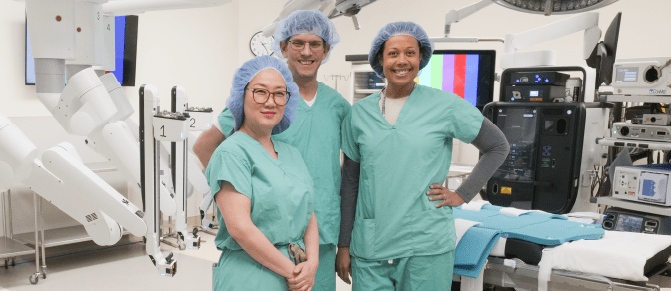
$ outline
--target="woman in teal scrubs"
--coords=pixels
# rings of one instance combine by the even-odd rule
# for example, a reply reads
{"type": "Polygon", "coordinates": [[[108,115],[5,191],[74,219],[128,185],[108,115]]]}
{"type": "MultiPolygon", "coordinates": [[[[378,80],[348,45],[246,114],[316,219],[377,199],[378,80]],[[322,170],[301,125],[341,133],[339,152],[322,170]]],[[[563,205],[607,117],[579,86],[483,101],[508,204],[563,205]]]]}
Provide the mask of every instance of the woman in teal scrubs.
{"type": "Polygon", "coordinates": [[[421,69],[428,64],[434,47],[422,28],[411,22],[390,23],[381,29],[373,42],[369,57],[371,65],[378,75],[387,79],[386,88],[354,104],[342,127],[343,150],[347,157],[360,164],[359,187],[350,248],[353,291],[388,290],[450,290],[452,277],[456,236],[452,208],[472,199],[507,156],[508,144],[500,130],[483,117],[478,109],[455,94],[417,84],[413,81],[421,69]],[[455,138],[474,145],[485,153],[471,175],[454,193],[440,185],[445,181],[451,162],[452,142],[455,138]]]}
{"type": "Polygon", "coordinates": [[[313,210],[314,204],[313,183],[306,166],[297,149],[275,139],[273,135],[286,130],[294,119],[299,98],[297,85],[293,82],[291,73],[283,62],[265,55],[248,61],[235,73],[230,96],[226,103],[235,120],[235,132],[216,149],[207,167],[206,174],[217,204],[220,229],[214,242],[222,253],[217,266],[213,268],[213,290],[311,290],[319,262],[319,238],[316,219],[313,210]],[[295,265],[290,258],[287,246],[292,243],[304,247],[308,261],[295,265]]]}

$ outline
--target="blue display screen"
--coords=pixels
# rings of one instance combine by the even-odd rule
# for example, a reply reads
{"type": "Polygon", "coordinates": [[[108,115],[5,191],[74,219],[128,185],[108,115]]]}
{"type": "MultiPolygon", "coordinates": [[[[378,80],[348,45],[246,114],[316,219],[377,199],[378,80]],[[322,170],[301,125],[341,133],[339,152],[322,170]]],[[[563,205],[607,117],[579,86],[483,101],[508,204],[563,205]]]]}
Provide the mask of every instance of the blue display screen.
{"type": "Polygon", "coordinates": [[[115,70],[110,73],[113,73],[118,81],[123,84],[124,56],[125,38],[126,16],[116,16],[115,19],[115,70]]]}

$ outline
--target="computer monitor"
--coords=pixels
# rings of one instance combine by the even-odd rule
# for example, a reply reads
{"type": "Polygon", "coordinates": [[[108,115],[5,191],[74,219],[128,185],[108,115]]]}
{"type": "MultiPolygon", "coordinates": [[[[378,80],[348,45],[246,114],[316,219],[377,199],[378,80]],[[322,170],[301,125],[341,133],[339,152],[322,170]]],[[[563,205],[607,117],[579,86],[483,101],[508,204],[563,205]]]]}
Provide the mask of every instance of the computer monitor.
{"type": "MultiPolygon", "coordinates": [[[[122,86],[135,86],[136,63],[137,47],[138,16],[115,16],[115,71],[111,71],[115,76],[122,86]]],[[[35,66],[29,39],[27,22],[26,20],[25,35],[25,46],[26,50],[25,59],[25,85],[35,85],[35,66]]]]}
{"type": "Polygon", "coordinates": [[[472,104],[481,110],[488,103],[493,101],[495,64],[495,56],[496,54],[494,50],[435,50],[429,63],[415,80],[419,84],[435,88],[454,93],[472,104]]]}

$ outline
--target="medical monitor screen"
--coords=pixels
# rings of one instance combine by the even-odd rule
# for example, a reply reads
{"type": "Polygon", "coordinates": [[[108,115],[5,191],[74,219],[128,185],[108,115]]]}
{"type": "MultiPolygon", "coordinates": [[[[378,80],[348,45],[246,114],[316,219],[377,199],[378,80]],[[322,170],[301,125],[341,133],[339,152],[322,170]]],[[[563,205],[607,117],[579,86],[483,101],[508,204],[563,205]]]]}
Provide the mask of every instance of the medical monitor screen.
{"type": "MultiPolygon", "coordinates": [[[[138,16],[115,16],[115,70],[111,72],[123,86],[135,86],[137,44],[138,16]]],[[[25,62],[25,85],[35,85],[35,68],[30,41],[28,33],[28,26],[26,21],[25,38],[26,57],[25,62]]]]}
{"type": "Polygon", "coordinates": [[[419,84],[424,85],[453,93],[468,101],[481,110],[488,103],[493,101],[495,58],[495,50],[435,50],[429,63],[422,71],[415,80],[419,84]]]}
{"type": "Polygon", "coordinates": [[[638,68],[639,67],[625,67],[621,68],[617,68],[615,82],[637,82],[638,68]]]}
{"type": "Polygon", "coordinates": [[[617,220],[615,229],[616,231],[639,232],[643,223],[643,218],[641,217],[632,216],[620,214],[617,220]]]}
{"type": "Polygon", "coordinates": [[[533,181],[535,177],[536,147],[536,130],[531,130],[537,127],[538,119],[538,115],[535,108],[503,108],[499,110],[497,118],[497,124],[506,137],[510,145],[510,151],[504,163],[497,171],[497,176],[505,179],[521,181],[533,181]]]}

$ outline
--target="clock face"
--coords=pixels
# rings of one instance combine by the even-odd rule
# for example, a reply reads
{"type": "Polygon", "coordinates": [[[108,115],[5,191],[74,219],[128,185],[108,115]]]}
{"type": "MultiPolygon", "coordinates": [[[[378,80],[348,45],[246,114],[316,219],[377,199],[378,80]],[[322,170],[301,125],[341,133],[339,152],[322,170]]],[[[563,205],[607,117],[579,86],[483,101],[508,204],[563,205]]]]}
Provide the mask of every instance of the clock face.
{"type": "Polygon", "coordinates": [[[265,37],[262,32],[258,32],[250,39],[250,49],[255,56],[269,55],[273,55],[273,51],[271,47],[271,44],[274,39],[274,36],[269,37],[265,37]]]}

